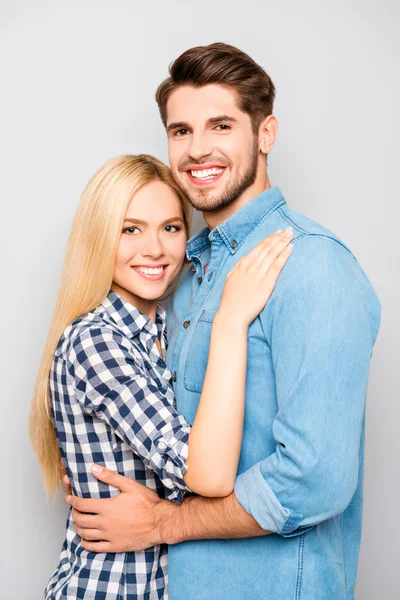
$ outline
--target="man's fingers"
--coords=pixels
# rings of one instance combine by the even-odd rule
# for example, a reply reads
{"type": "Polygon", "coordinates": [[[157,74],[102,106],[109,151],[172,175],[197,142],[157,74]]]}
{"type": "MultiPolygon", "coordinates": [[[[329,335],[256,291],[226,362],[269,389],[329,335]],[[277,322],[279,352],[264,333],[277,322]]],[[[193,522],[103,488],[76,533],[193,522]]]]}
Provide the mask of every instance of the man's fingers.
{"type": "Polygon", "coordinates": [[[99,465],[93,465],[91,471],[94,476],[101,481],[110,485],[118,489],[122,492],[132,491],[132,486],[135,482],[131,479],[118,474],[106,468],[99,465]]]}
{"type": "Polygon", "coordinates": [[[64,475],[61,482],[62,490],[65,495],[69,495],[73,492],[72,491],[68,476],[66,475],[64,475]]]}
{"type": "Polygon", "coordinates": [[[75,530],[78,535],[84,540],[91,541],[97,541],[101,540],[104,541],[104,533],[97,529],[84,529],[86,528],[75,527],[75,530]]]}
{"type": "Polygon", "coordinates": [[[85,550],[89,552],[104,553],[113,552],[112,547],[110,542],[104,542],[106,541],[98,542],[82,540],[81,540],[80,544],[85,550]]]}
{"type": "Polygon", "coordinates": [[[72,518],[75,525],[80,527],[80,528],[101,529],[101,516],[97,514],[90,514],[82,513],[73,508],[72,511],[72,518]]]}
{"type": "Polygon", "coordinates": [[[69,495],[65,497],[66,504],[67,503],[78,511],[82,513],[90,513],[101,514],[104,506],[108,499],[99,499],[81,498],[74,496],[69,495]]]}

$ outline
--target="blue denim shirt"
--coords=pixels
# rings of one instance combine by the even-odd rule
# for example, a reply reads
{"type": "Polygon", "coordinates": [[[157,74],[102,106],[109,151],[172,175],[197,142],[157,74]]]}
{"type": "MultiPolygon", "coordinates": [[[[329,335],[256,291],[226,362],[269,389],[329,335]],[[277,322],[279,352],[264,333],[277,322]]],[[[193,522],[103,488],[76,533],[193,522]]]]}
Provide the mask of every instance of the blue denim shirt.
{"type": "Polygon", "coordinates": [[[226,275],[236,262],[261,240],[276,230],[292,226],[294,230],[293,252],[278,281],[267,306],[249,328],[245,416],[243,442],[235,488],[237,499],[262,527],[274,533],[261,538],[193,541],[169,547],[170,600],[243,600],[250,596],[254,600],[348,600],[354,596],[361,531],[365,403],[370,359],[380,322],[380,305],[372,287],[350,250],[331,232],[288,207],[279,189],[275,187],[262,193],[211,232],[207,228],[189,240],[187,253],[194,266],[184,277],[169,307],[167,320],[169,337],[168,364],[176,379],[174,384],[178,410],[190,423],[194,419],[206,370],[212,321],[219,305],[226,275]]]}

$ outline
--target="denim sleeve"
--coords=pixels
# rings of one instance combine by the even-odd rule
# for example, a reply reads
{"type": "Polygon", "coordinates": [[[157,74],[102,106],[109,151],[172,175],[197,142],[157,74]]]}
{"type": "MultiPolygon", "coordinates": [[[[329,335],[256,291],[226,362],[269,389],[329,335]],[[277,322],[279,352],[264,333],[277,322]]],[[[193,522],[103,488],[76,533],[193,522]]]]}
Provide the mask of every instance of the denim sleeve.
{"type": "Polygon", "coordinates": [[[267,307],[260,316],[267,341],[270,345],[276,381],[277,412],[273,425],[275,452],[236,478],[235,491],[238,500],[264,529],[286,536],[295,535],[344,511],[353,496],[358,483],[360,443],[363,425],[370,358],[380,322],[380,305],[371,285],[352,254],[338,242],[327,237],[310,235],[298,240],[267,307]]]}

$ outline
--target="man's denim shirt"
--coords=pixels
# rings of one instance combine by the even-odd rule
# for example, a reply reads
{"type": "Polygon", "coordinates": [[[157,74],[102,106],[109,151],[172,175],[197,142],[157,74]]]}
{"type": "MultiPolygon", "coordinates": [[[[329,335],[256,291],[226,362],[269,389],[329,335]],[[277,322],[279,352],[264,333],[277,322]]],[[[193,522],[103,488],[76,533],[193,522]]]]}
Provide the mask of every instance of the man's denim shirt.
{"type": "Polygon", "coordinates": [[[370,359],[380,322],[380,305],[372,286],[350,250],[331,232],[288,207],[279,189],[275,187],[262,193],[211,232],[207,228],[189,240],[187,254],[193,266],[183,279],[169,307],[167,320],[169,337],[168,364],[173,375],[178,411],[193,423],[206,370],[212,322],[219,305],[226,276],[240,258],[245,255],[261,240],[276,230],[292,226],[294,230],[293,252],[282,272],[267,306],[249,328],[245,418],[243,443],[235,489],[236,498],[261,527],[274,533],[265,537],[237,540],[211,540],[187,542],[169,548],[169,572],[170,600],[257,600],[349,600],[354,594],[361,531],[365,403],[370,359]]]}

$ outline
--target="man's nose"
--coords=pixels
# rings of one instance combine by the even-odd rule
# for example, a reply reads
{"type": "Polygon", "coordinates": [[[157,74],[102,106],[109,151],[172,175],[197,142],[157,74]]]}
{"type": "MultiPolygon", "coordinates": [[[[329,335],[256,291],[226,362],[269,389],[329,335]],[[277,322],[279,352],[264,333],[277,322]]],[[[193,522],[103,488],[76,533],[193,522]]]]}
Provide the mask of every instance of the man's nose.
{"type": "Polygon", "coordinates": [[[191,137],[191,144],[189,150],[189,154],[194,160],[198,161],[203,158],[212,154],[213,149],[210,140],[208,136],[203,134],[195,134],[193,133],[191,137]]]}

